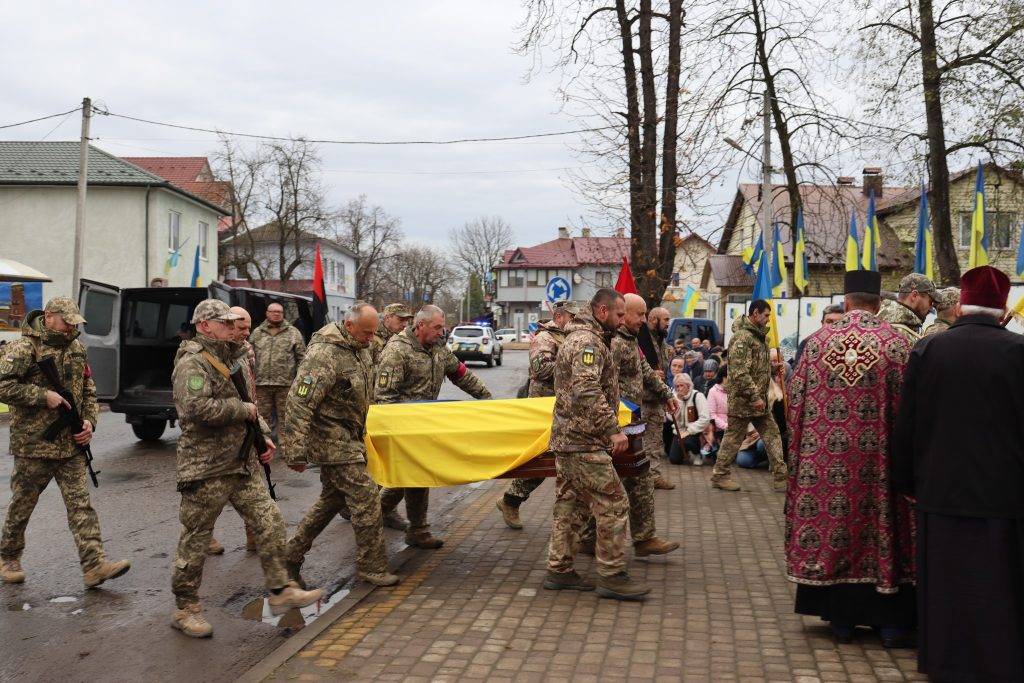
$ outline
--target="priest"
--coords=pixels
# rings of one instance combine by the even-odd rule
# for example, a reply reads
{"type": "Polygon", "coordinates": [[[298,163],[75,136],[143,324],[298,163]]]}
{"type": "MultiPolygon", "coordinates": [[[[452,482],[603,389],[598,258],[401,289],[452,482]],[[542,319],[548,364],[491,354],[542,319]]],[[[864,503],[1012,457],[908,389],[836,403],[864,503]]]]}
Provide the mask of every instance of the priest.
{"type": "Polygon", "coordinates": [[[963,276],[955,323],[944,333],[927,337],[915,345],[908,364],[896,426],[893,462],[893,482],[896,489],[916,497],[918,539],[919,670],[937,681],[1024,681],[1024,400],[1024,338],[1001,327],[1000,320],[1006,308],[1010,282],[1005,274],[987,265],[968,270],[963,276]]]}
{"type": "Polygon", "coordinates": [[[825,619],[839,642],[851,642],[856,626],[878,627],[884,647],[911,647],[915,620],[913,533],[910,502],[892,491],[889,477],[891,432],[910,344],[879,317],[881,274],[864,270],[845,273],[845,315],[837,322],[809,338],[791,381],[788,421],[791,432],[791,463],[785,508],[785,546],[788,578],[797,584],[795,612],[825,619]]]}

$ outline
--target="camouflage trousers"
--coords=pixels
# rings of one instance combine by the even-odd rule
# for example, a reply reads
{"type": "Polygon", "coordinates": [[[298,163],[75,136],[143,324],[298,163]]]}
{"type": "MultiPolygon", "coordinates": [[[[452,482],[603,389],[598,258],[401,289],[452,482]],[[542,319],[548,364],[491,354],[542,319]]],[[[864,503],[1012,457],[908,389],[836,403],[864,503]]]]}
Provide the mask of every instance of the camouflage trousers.
{"type": "Polygon", "coordinates": [[[83,570],[87,571],[99,565],[105,558],[97,514],[91,505],[87,480],[85,458],[82,454],[68,459],[51,459],[16,457],[10,483],[12,495],[0,542],[0,559],[9,560],[20,559],[25,545],[25,531],[39,497],[52,479],[57,481],[67,512],[68,524],[74,538],[83,570]]]}
{"type": "MultiPolygon", "coordinates": [[[[654,516],[654,484],[656,476],[649,470],[638,477],[625,477],[621,480],[629,501],[629,519],[631,536],[633,543],[639,543],[655,537],[656,531],[654,516]]],[[[585,524],[580,538],[581,542],[596,542],[596,521],[590,515],[585,524]]]]}
{"type": "Polygon", "coordinates": [[[643,405],[642,411],[646,424],[642,437],[642,446],[647,454],[650,461],[650,471],[656,480],[662,477],[661,463],[665,456],[664,451],[663,431],[664,423],[664,403],[655,403],[643,405]]]}
{"type": "Polygon", "coordinates": [[[419,532],[424,531],[430,527],[427,521],[427,513],[429,501],[429,488],[382,488],[380,492],[380,502],[383,515],[393,511],[401,500],[405,499],[406,509],[409,525],[407,536],[419,532]]]}
{"type": "Polygon", "coordinates": [[[758,432],[765,445],[765,449],[769,460],[771,473],[775,479],[786,479],[787,470],[783,457],[783,450],[780,432],[772,414],[768,414],[754,417],[744,417],[728,416],[728,424],[717,457],[712,476],[718,478],[723,478],[729,476],[740,447],[747,436],[748,423],[752,425],[758,432]]]}
{"type": "Polygon", "coordinates": [[[253,530],[267,589],[283,588],[289,582],[284,564],[285,540],[285,527],[279,508],[272,499],[259,471],[254,470],[248,474],[231,474],[193,482],[181,491],[181,502],[179,514],[182,530],[173,566],[172,577],[172,588],[178,608],[199,602],[199,592],[206,555],[215,522],[226,504],[230,502],[243,519],[253,530]]]}
{"type": "Polygon", "coordinates": [[[626,570],[627,523],[629,507],[625,490],[613,466],[610,454],[604,451],[574,453],[555,453],[556,467],[556,495],[553,510],[552,530],[549,547],[548,570],[561,573],[572,571],[577,543],[587,514],[596,519],[596,544],[595,551],[598,575],[611,576],[626,570]]]}
{"type": "Polygon", "coordinates": [[[283,452],[283,445],[280,441],[280,433],[283,426],[286,422],[286,401],[290,386],[257,386],[256,391],[256,402],[259,414],[271,429],[273,437],[283,452]]]}
{"type": "Polygon", "coordinates": [[[518,508],[523,502],[529,498],[530,494],[544,482],[546,478],[520,478],[513,480],[504,494],[504,500],[506,504],[518,508]]]}
{"type": "Polygon", "coordinates": [[[377,486],[368,474],[364,463],[320,465],[321,495],[301,521],[293,537],[288,541],[286,557],[289,562],[301,565],[315,540],[347,503],[357,544],[357,566],[359,570],[368,573],[388,572],[388,567],[377,486]]]}

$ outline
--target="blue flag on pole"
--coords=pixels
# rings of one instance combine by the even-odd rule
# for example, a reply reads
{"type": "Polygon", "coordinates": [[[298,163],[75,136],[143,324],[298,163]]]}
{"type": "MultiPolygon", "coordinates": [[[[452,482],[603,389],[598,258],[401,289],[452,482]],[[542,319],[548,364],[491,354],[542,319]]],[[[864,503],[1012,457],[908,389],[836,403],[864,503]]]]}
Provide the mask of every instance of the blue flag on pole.
{"type": "Polygon", "coordinates": [[[200,247],[197,245],[194,256],[193,272],[190,287],[197,287],[201,286],[200,267],[200,247]]]}

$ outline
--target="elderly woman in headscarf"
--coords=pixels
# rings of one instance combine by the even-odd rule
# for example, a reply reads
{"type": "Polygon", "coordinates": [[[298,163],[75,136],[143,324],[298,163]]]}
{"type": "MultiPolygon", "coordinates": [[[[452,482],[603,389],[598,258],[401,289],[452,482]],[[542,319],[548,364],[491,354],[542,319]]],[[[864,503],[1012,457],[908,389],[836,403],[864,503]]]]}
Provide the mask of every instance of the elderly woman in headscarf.
{"type": "Polygon", "coordinates": [[[680,373],[674,377],[674,390],[680,406],[672,417],[674,437],[669,454],[669,461],[674,464],[684,464],[688,455],[690,455],[692,464],[699,464],[693,461],[701,457],[699,453],[709,450],[708,439],[714,442],[710,415],[705,396],[695,389],[692,378],[686,373],[680,373]]]}

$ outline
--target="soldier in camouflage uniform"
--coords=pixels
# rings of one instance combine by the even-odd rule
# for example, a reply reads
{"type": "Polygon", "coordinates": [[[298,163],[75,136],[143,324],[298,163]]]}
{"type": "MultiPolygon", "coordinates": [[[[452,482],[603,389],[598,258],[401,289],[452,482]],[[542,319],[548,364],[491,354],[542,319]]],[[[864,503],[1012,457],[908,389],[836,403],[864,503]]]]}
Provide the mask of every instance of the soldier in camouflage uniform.
{"type": "Polygon", "coordinates": [[[920,273],[911,273],[901,280],[896,300],[884,299],[878,317],[888,323],[913,346],[922,335],[923,323],[929,312],[936,304],[937,291],[931,280],[920,273]]]}
{"type": "Polygon", "coordinates": [[[936,319],[924,331],[922,336],[926,337],[946,331],[956,322],[960,293],[959,287],[948,287],[938,291],[935,299],[936,319]]]}
{"type": "Polygon", "coordinates": [[[347,501],[357,545],[357,568],[359,577],[378,586],[392,586],[400,579],[388,571],[388,567],[377,487],[367,472],[364,437],[367,411],[372,402],[374,373],[369,346],[378,322],[376,310],[369,304],[357,303],[347,311],[342,324],[330,323],[313,336],[288,398],[288,420],[284,427],[286,438],[293,445],[288,454],[288,466],[301,473],[309,462],[319,466],[323,492],[301,521],[286,550],[289,574],[302,585],[299,570],[314,541],[347,501]]]}
{"type": "Polygon", "coordinates": [[[413,318],[413,313],[405,304],[393,303],[385,306],[382,318],[371,341],[370,350],[372,359],[374,363],[378,362],[381,353],[388,340],[394,335],[402,332],[413,318]]]}
{"type": "MultiPolygon", "coordinates": [[[[618,367],[618,383],[620,397],[640,406],[645,395],[652,395],[660,399],[653,407],[661,415],[666,409],[676,412],[678,405],[673,393],[641,353],[636,337],[647,316],[646,302],[637,294],[625,294],[625,316],[611,343],[612,362],[618,367]]],[[[640,476],[621,478],[628,497],[630,526],[635,554],[639,557],[671,553],[680,546],[677,542],[669,542],[657,537],[654,516],[655,474],[650,469],[640,476]]],[[[587,523],[581,538],[580,551],[589,554],[595,553],[596,527],[592,516],[587,523]]],[[[642,409],[639,421],[628,427],[633,428],[643,424],[649,430],[650,419],[644,412],[652,402],[647,400],[642,409]]]]}
{"type": "MultiPolygon", "coordinates": [[[[529,398],[554,396],[554,369],[557,352],[565,336],[564,328],[578,312],[579,306],[573,301],[557,301],[552,306],[553,320],[541,324],[530,345],[529,356],[529,375],[528,394],[529,398]]],[[[520,478],[513,481],[497,505],[507,526],[513,529],[523,529],[519,514],[519,508],[532,492],[544,482],[544,478],[520,478]]]]}
{"type": "Polygon", "coordinates": [[[127,559],[112,563],[106,560],[97,516],[91,504],[87,485],[85,456],[77,449],[91,441],[98,413],[94,384],[76,326],[85,322],[74,302],[64,296],[48,301],[43,312],[33,310],[24,320],[21,338],[3,347],[0,357],[0,401],[11,407],[10,450],[15,460],[10,483],[12,495],[0,541],[0,578],[6,583],[22,583],[26,577],[20,562],[25,543],[25,531],[39,496],[51,480],[56,480],[67,509],[69,526],[77,546],[86,587],[91,588],[125,573],[131,567],[127,559]],[[70,428],[63,428],[53,442],[46,441],[42,433],[59,417],[58,408],[68,403],[51,386],[37,365],[43,358],[52,358],[67,390],[71,393],[84,421],[83,429],[74,434],[70,428]]]}
{"type": "MultiPolygon", "coordinates": [[[[375,400],[380,404],[436,400],[446,377],[462,390],[478,399],[491,399],[491,394],[482,381],[459,361],[444,344],[444,312],[436,306],[426,305],[416,314],[413,325],[391,338],[382,352],[377,369],[375,400]]],[[[394,510],[400,501],[405,498],[409,525],[405,540],[411,546],[430,549],[442,547],[443,541],[431,535],[427,522],[428,488],[385,488],[380,492],[382,511],[385,515],[394,510]]]]}
{"type": "Polygon", "coordinates": [[[629,509],[626,492],[613,466],[611,454],[628,450],[628,439],[618,425],[619,388],[617,368],[608,344],[626,312],[621,294],[607,288],[598,290],[591,302],[567,327],[567,335],[556,358],[555,379],[556,396],[549,446],[556,461],[556,489],[545,589],[593,590],[594,585],[580,576],[574,569],[575,546],[588,512],[596,518],[596,558],[599,595],[617,599],[641,599],[649,590],[631,579],[626,570],[627,523],[629,509]]]}
{"type": "MultiPolygon", "coordinates": [[[[658,489],[670,490],[676,488],[674,484],[665,479],[661,467],[665,449],[663,433],[665,423],[663,391],[646,389],[642,397],[642,413],[646,420],[646,428],[643,434],[643,446],[651,463],[651,470],[654,476],[654,486],[658,489]]],[[[672,394],[671,389],[664,380],[664,373],[669,364],[668,349],[665,342],[670,319],[666,308],[656,307],[649,312],[647,323],[658,357],[658,365],[654,370],[658,375],[668,394],[672,394]]]]}
{"type": "Polygon", "coordinates": [[[711,487],[729,491],[737,491],[741,488],[731,477],[731,467],[747,434],[748,424],[752,424],[763,440],[768,457],[773,480],[773,491],[786,492],[788,474],[784,462],[780,431],[769,408],[768,396],[771,374],[771,367],[766,339],[768,322],[770,317],[770,303],[759,299],[751,302],[748,315],[742,316],[734,322],[728,350],[728,364],[727,407],[728,423],[711,477],[711,487]]]}
{"type": "Polygon", "coordinates": [[[252,332],[250,341],[256,354],[257,390],[256,400],[260,414],[269,425],[281,444],[283,451],[288,450],[279,437],[279,430],[286,420],[286,407],[288,392],[306,350],[301,332],[284,319],[284,311],[281,304],[273,303],[266,308],[266,319],[252,332]]]}
{"type": "Polygon", "coordinates": [[[230,502],[253,530],[266,582],[271,594],[268,601],[273,614],[282,614],[289,609],[309,605],[322,597],[322,591],[305,591],[289,580],[284,564],[285,530],[280,510],[270,497],[258,461],[269,462],[275,449],[270,439],[245,451],[247,422],[258,422],[265,434],[267,429],[254,404],[243,402],[231,381],[229,364],[235,364],[242,348],[234,338],[233,321],[239,318],[220,300],[208,299],[197,305],[192,320],[198,335],[187,343],[172,372],[173,395],[181,429],[177,447],[177,488],[182,497],[179,517],[183,528],[173,564],[172,586],[177,608],[172,617],[172,626],[193,638],[212,635],[212,626],[203,618],[198,594],[207,551],[215,522],[226,503],[230,502]]]}

